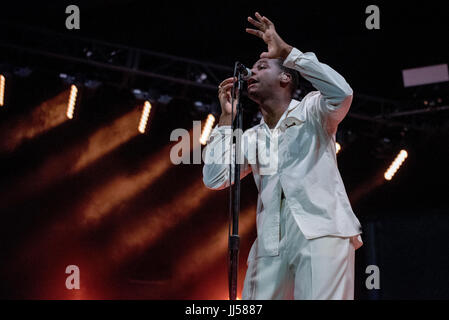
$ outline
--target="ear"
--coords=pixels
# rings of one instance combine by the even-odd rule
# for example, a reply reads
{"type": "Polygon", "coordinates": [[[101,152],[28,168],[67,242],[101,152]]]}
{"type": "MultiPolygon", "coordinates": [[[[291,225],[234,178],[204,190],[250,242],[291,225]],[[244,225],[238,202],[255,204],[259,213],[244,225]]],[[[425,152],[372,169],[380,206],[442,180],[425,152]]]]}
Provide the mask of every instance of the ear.
{"type": "Polygon", "coordinates": [[[291,80],[291,75],[287,73],[283,72],[280,75],[280,79],[282,83],[286,83],[286,84],[290,82],[292,79],[291,80]]]}

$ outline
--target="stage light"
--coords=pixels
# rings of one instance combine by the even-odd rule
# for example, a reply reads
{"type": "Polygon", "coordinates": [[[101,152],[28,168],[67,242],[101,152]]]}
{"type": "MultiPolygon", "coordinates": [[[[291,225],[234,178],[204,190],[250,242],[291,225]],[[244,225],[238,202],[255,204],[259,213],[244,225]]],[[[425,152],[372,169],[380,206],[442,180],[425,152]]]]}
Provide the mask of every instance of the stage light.
{"type": "Polygon", "coordinates": [[[336,143],[336,154],[338,154],[341,149],[341,145],[337,142],[336,143]]]}
{"type": "Polygon", "coordinates": [[[145,130],[150,112],[151,108],[151,104],[149,101],[145,101],[144,108],[142,112],[142,113],[138,129],[138,131],[142,133],[142,134],[145,133],[145,130]]]}
{"type": "Polygon", "coordinates": [[[212,130],[213,125],[215,121],[215,117],[211,114],[208,115],[208,116],[199,141],[202,145],[205,145],[209,137],[212,130]]]}
{"type": "Polygon", "coordinates": [[[149,99],[148,98],[148,93],[139,89],[133,89],[132,92],[136,99],[143,100],[149,99]]]}
{"type": "Polygon", "coordinates": [[[161,104],[166,104],[170,103],[173,98],[172,96],[165,94],[163,95],[162,95],[158,98],[157,102],[161,104]]]}
{"type": "Polygon", "coordinates": [[[2,75],[0,75],[0,106],[4,106],[4,100],[5,84],[5,77],[2,75]]]}
{"type": "Polygon", "coordinates": [[[408,154],[406,150],[401,150],[393,162],[385,173],[384,176],[386,180],[391,180],[392,178],[405,160],[408,156],[408,154]]]}
{"type": "Polygon", "coordinates": [[[76,101],[78,90],[76,86],[72,84],[68,103],[67,113],[66,113],[68,118],[71,119],[73,119],[73,115],[76,102],[76,101]]]}
{"type": "Polygon", "coordinates": [[[196,82],[200,83],[204,83],[207,78],[207,75],[204,73],[200,73],[202,74],[198,74],[196,77],[196,82]]]}

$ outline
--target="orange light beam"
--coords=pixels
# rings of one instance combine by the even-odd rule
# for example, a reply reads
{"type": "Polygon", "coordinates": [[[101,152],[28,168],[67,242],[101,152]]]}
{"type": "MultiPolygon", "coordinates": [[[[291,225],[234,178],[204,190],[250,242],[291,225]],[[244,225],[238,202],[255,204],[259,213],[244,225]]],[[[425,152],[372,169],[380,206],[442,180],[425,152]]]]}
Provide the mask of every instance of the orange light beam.
{"type": "Polygon", "coordinates": [[[141,219],[134,221],[129,225],[122,229],[115,237],[111,244],[108,256],[116,262],[120,262],[151,246],[165,233],[170,229],[189,218],[201,205],[202,201],[209,196],[212,191],[204,186],[202,179],[198,180],[179,196],[175,202],[167,204],[149,211],[147,215],[141,219]]]}
{"type": "MultiPolygon", "coordinates": [[[[149,158],[144,167],[144,171],[131,176],[114,178],[111,182],[98,191],[98,187],[92,188],[92,192],[87,192],[92,196],[88,198],[78,199],[72,203],[79,204],[70,208],[70,211],[75,213],[68,218],[60,219],[45,228],[46,232],[34,235],[32,241],[25,245],[22,251],[35,254],[37,258],[43,250],[54,243],[54,239],[65,239],[67,236],[71,238],[79,236],[81,232],[86,232],[86,223],[90,227],[100,220],[111,210],[117,206],[135,196],[136,193],[155,182],[165,171],[173,165],[168,155],[172,145],[168,145],[155,155],[149,158]],[[78,213],[82,213],[80,218],[78,213]]],[[[191,136],[194,129],[191,129],[187,134],[191,136]]],[[[182,139],[183,143],[187,143],[189,139],[182,139]]],[[[195,197],[189,196],[189,202],[195,197]]],[[[137,132],[134,126],[133,133],[137,132]]]]}
{"type": "MultiPolygon", "coordinates": [[[[178,261],[174,270],[175,278],[173,281],[178,285],[182,285],[182,283],[188,281],[196,274],[209,267],[221,257],[228,249],[228,225],[224,225],[219,231],[215,232],[213,237],[203,243],[192,251],[188,252],[177,260],[178,261]]],[[[239,218],[239,236],[247,236],[250,231],[255,227],[256,217],[255,218],[256,207],[253,205],[241,211],[239,218]]]]}
{"type": "Polygon", "coordinates": [[[149,159],[143,167],[134,174],[130,175],[119,175],[112,178],[104,185],[94,190],[91,198],[79,202],[80,206],[79,210],[82,214],[80,223],[85,227],[91,227],[96,225],[101,222],[104,217],[116,207],[132,198],[138,193],[145,189],[153,183],[169,169],[172,165],[169,157],[164,153],[159,153],[149,159]]]}
{"type": "Polygon", "coordinates": [[[139,110],[136,108],[115,120],[110,124],[97,130],[86,141],[81,144],[80,148],[82,148],[83,152],[70,170],[70,174],[74,174],[82,170],[96,160],[109,153],[133,138],[137,135],[135,128],[135,124],[139,116],[139,110]]]}
{"type": "Polygon", "coordinates": [[[0,151],[7,152],[12,152],[25,141],[37,137],[43,133],[61,124],[67,120],[64,113],[68,91],[64,91],[52,98],[38,105],[31,113],[19,115],[3,125],[0,129],[0,133],[2,137],[0,140],[0,151]]]}
{"type": "MultiPolygon", "coordinates": [[[[194,248],[183,255],[177,261],[173,271],[173,277],[169,280],[169,284],[160,289],[159,293],[163,296],[171,296],[173,288],[183,291],[192,279],[196,279],[197,275],[202,273],[205,269],[209,268],[219,259],[221,259],[228,249],[228,224],[218,227],[218,230],[214,229],[212,236],[206,235],[206,241],[202,242],[201,246],[194,248]]],[[[251,205],[242,210],[240,214],[239,229],[239,235],[242,237],[248,237],[251,231],[254,230],[256,221],[256,205],[251,205]]],[[[226,294],[222,300],[228,300],[229,298],[226,294]]],[[[217,295],[213,294],[210,296],[214,297],[217,295]]],[[[239,276],[243,272],[239,271],[239,276]]]]}
{"type": "MultiPolygon", "coordinates": [[[[56,239],[62,240],[69,238],[76,238],[86,232],[91,232],[90,228],[95,226],[112,210],[122,203],[127,201],[134,197],[138,192],[152,184],[167,170],[173,166],[169,156],[172,145],[167,145],[161,150],[147,160],[141,169],[136,174],[124,176],[118,175],[110,179],[109,183],[100,187],[94,185],[85,193],[87,196],[79,197],[73,200],[73,205],[69,209],[71,214],[51,223],[51,225],[45,227],[43,231],[36,232],[30,241],[21,248],[17,248],[19,252],[27,252],[28,256],[32,256],[37,259],[43,251],[54,245],[56,239]]],[[[132,132],[137,135],[137,130],[135,130],[135,121],[132,121],[132,132]]],[[[121,236],[127,236],[125,231],[121,236]]],[[[137,230],[137,225],[132,225],[137,230]]],[[[189,135],[193,132],[190,130],[189,135]]]]}
{"type": "MultiPolygon", "coordinates": [[[[171,150],[175,142],[166,146],[154,156],[150,157],[146,163],[135,174],[123,176],[124,175],[117,176],[112,179],[105,185],[95,190],[91,198],[81,204],[83,206],[80,210],[83,214],[80,222],[87,227],[93,226],[97,224],[110,212],[119,205],[127,201],[152,184],[170,168],[174,165],[170,158],[171,150]]],[[[181,139],[180,146],[188,146],[191,144],[193,132],[199,127],[195,127],[187,132],[181,139]]],[[[187,150],[191,150],[191,148],[184,148],[187,150]]]]}
{"type": "Polygon", "coordinates": [[[139,114],[139,110],[135,109],[117,119],[111,124],[99,129],[86,139],[76,144],[69,146],[60,152],[49,156],[47,160],[38,168],[29,174],[17,178],[14,185],[10,186],[6,194],[2,195],[4,199],[8,199],[8,203],[22,199],[31,193],[47,187],[53,183],[59,182],[66,177],[77,173],[98,159],[126,142],[138,134],[134,127],[138,120],[139,114]]]}

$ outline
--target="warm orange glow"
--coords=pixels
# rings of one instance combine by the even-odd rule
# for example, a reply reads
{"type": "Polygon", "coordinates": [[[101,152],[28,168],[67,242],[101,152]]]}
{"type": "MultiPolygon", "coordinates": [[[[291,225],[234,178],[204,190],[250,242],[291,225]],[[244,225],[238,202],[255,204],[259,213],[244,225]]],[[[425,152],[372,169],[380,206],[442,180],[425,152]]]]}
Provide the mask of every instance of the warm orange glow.
{"type": "MultiPolygon", "coordinates": [[[[18,198],[22,199],[34,191],[41,190],[53,183],[57,183],[66,177],[77,173],[85,168],[92,163],[137,135],[135,128],[135,124],[139,116],[139,111],[134,109],[113,122],[99,129],[86,139],[80,139],[79,143],[70,146],[52,155],[49,155],[46,161],[39,167],[30,173],[21,177],[17,177],[15,184],[9,187],[8,194],[5,198],[13,202],[18,198]]],[[[110,197],[115,199],[115,196],[110,197]]]]}
{"type": "MultiPolygon", "coordinates": [[[[192,139],[193,132],[200,128],[196,126],[187,132],[180,142],[175,142],[165,147],[155,155],[149,158],[141,168],[135,174],[122,176],[122,175],[111,178],[109,182],[100,188],[95,189],[95,196],[93,196],[83,203],[83,224],[89,225],[97,223],[113,209],[120,204],[126,202],[140,192],[144,190],[152,184],[170,168],[174,166],[170,158],[170,152],[173,145],[179,143],[183,145],[190,146],[192,139]]],[[[193,145],[193,153],[201,146],[197,143],[193,145]]]]}
{"type": "Polygon", "coordinates": [[[67,108],[67,112],[66,114],[69,119],[72,119],[76,103],[76,101],[78,90],[76,86],[75,85],[71,85],[71,89],[68,103],[67,108]]]}
{"type": "Polygon", "coordinates": [[[82,224],[87,226],[97,224],[114,208],[130,199],[153,183],[173,165],[166,153],[166,147],[165,152],[161,152],[150,158],[142,168],[132,175],[118,175],[112,178],[103,186],[97,187],[94,191],[94,195],[84,202],[79,204],[82,206],[82,224]]]}
{"type": "Polygon", "coordinates": [[[151,109],[151,104],[149,101],[145,101],[144,108],[142,112],[140,121],[138,129],[139,132],[143,134],[145,131],[147,124],[148,119],[151,109]]]}
{"type": "Polygon", "coordinates": [[[67,90],[54,97],[38,105],[31,113],[21,114],[14,117],[0,127],[0,135],[3,137],[0,140],[0,151],[12,152],[24,142],[29,139],[32,139],[65,122],[67,119],[64,113],[66,106],[68,92],[67,90]]]}
{"type": "MultiPolygon", "coordinates": [[[[179,257],[176,267],[173,272],[176,276],[176,282],[179,286],[184,281],[188,281],[194,274],[206,269],[218,259],[225,254],[228,249],[228,230],[229,226],[226,224],[218,230],[214,230],[213,236],[209,237],[199,246],[195,248],[193,252],[189,251],[184,255],[179,257]]],[[[249,232],[255,228],[256,218],[256,206],[251,206],[241,211],[239,217],[239,236],[242,237],[247,236],[249,232]]]]}
{"type": "Polygon", "coordinates": [[[215,121],[215,117],[211,114],[208,115],[208,116],[202,132],[199,141],[202,145],[205,145],[206,144],[212,130],[213,125],[215,121]]]}
{"type": "Polygon", "coordinates": [[[84,151],[75,162],[70,171],[71,174],[76,173],[83,169],[91,163],[112,151],[133,138],[138,135],[135,129],[135,123],[139,116],[139,111],[137,108],[116,119],[111,123],[97,130],[85,141],[78,147],[84,151]]]}
{"type": "Polygon", "coordinates": [[[393,162],[387,170],[384,175],[384,178],[387,180],[391,180],[395,174],[401,166],[405,160],[408,156],[408,154],[406,150],[401,150],[393,162]]]}
{"type": "Polygon", "coordinates": [[[111,245],[111,251],[110,255],[114,260],[121,261],[151,246],[167,231],[188,218],[200,207],[202,202],[212,191],[206,188],[203,183],[202,179],[199,179],[177,198],[175,202],[169,203],[160,207],[151,209],[145,217],[133,221],[128,225],[123,227],[120,233],[115,237],[115,241],[111,245]]]}
{"type": "Polygon", "coordinates": [[[0,75],[0,106],[4,106],[4,101],[5,85],[5,77],[2,75],[0,75]]]}

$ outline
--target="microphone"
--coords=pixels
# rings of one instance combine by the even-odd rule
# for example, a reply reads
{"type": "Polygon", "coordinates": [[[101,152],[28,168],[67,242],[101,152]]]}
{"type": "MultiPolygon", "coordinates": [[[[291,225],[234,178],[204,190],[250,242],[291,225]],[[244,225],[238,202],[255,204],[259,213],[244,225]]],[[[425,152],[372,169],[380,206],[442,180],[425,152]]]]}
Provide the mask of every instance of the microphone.
{"type": "Polygon", "coordinates": [[[248,68],[243,65],[242,63],[238,62],[237,63],[237,70],[242,76],[243,80],[247,81],[252,75],[252,71],[248,68]]]}

